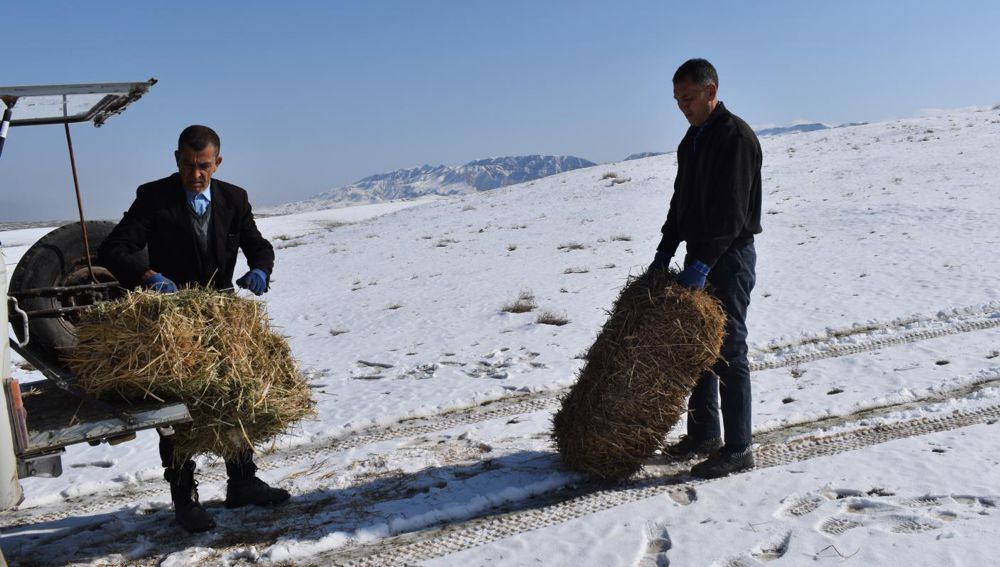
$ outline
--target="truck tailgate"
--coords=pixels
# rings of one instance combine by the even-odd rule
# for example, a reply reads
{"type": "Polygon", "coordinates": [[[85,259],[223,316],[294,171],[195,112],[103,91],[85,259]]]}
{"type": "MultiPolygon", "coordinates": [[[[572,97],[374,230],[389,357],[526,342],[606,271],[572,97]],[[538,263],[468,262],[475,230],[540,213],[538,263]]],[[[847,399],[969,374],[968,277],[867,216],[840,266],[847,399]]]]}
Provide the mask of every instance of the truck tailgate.
{"type": "Polygon", "coordinates": [[[23,404],[27,414],[28,445],[18,451],[18,457],[25,458],[55,451],[69,445],[84,442],[99,442],[106,439],[127,435],[136,431],[158,427],[166,427],[191,421],[187,406],[179,402],[160,402],[152,399],[132,402],[121,400],[111,402],[117,408],[127,412],[137,419],[135,423],[129,424],[96,408],[76,397],[61,390],[48,380],[21,384],[23,404]]]}

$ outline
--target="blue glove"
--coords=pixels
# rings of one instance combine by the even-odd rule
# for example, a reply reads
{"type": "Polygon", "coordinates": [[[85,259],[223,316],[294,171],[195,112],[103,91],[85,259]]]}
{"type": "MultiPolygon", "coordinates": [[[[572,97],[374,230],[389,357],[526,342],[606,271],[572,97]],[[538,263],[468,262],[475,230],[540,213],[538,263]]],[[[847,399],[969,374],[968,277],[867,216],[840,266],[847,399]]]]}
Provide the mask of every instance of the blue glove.
{"type": "Polygon", "coordinates": [[[236,281],[237,286],[250,290],[253,293],[258,296],[262,295],[268,288],[268,274],[262,270],[254,268],[236,281]]]}
{"type": "Polygon", "coordinates": [[[709,273],[711,268],[707,265],[699,261],[694,261],[678,274],[677,281],[682,286],[695,289],[703,289],[706,282],[706,278],[709,273]]]}
{"type": "Polygon", "coordinates": [[[672,256],[658,250],[655,254],[653,262],[649,265],[649,271],[658,270],[664,270],[668,269],[670,261],[672,256]]]}
{"type": "Polygon", "coordinates": [[[176,284],[173,281],[159,273],[156,273],[144,282],[147,288],[153,291],[161,293],[174,293],[178,291],[176,284]]]}

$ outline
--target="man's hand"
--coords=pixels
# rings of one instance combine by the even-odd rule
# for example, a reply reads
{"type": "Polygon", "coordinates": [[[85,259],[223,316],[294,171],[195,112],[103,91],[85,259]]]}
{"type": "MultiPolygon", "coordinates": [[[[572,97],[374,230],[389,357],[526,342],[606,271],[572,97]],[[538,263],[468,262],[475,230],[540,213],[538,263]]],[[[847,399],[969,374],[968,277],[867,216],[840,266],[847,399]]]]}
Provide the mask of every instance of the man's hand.
{"type": "Polygon", "coordinates": [[[258,296],[262,295],[268,289],[268,274],[262,270],[254,268],[236,281],[237,286],[250,290],[253,293],[258,296]]]}
{"type": "Polygon", "coordinates": [[[173,281],[159,273],[155,273],[144,281],[144,285],[150,290],[161,293],[174,293],[178,291],[176,284],[173,281]]]}
{"type": "Polygon", "coordinates": [[[672,256],[658,250],[655,254],[653,262],[649,265],[649,271],[658,270],[664,270],[668,268],[672,256]]]}
{"type": "Polygon", "coordinates": [[[706,282],[706,278],[709,273],[711,268],[707,265],[699,261],[694,261],[678,274],[677,281],[682,286],[695,289],[703,289],[706,282]]]}

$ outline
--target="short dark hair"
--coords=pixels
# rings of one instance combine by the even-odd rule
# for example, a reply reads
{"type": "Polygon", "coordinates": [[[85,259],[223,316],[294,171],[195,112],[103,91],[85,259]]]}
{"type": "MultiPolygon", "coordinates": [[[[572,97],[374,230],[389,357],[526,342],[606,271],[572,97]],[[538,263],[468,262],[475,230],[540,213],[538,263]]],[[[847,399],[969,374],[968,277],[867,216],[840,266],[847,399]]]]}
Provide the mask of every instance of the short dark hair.
{"type": "Polygon", "coordinates": [[[196,151],[200,151],[209,145],[215,146],[217,155],[221,148],[220,138],[214,130],[206,126],[200,125],[191,125],[184,129],[181,133],[178,140],[178,151],[183,147],[187,147],[196,151]]]}
{"type": "Polygon", "coordinates": [[[674,74],[672,82],[675,84],[686,81],[691,81],[701,85],[706,85],[713,82],[717,87],[719,84],[718,73],[712,64],[704,58],[696,58],[690,59],[681,65],[674,74]]]}

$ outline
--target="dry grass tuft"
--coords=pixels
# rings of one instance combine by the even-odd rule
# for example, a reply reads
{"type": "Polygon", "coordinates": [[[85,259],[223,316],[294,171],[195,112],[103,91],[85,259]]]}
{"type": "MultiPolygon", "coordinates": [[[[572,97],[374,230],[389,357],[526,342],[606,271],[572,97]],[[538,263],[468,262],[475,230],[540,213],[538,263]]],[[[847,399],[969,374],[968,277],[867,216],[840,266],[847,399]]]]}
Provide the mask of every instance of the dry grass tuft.
{"type": "Polygon", "coordinates": [[[525,313],[531,311],[537,307],[534,294],[528,290],[522,290],[515,301],[506,304],[500,309],[504,312],[513,313],[525,313]]]}
{"type": "Polygon", "coordinates": [[[537,324],[542,324],[558,326],[562,326],[567,324],[571,321],[563,314],[556,313],[551,311],[544,311],[537,316],[536,321],[537,324]]]}
{"type": "Polygon", "coordinates": [[[185,401],[194,421],[187,427],[177,427],[175,442],[179,456],[212,453],[228,458],[250,446],[264,442],[285,431],[289,425],[312,414],[311,390],[299,374],[285,338],[271,331],[262,302],[198,288],[167,294],[142,291],[132,292],[116,302],[100,303],[85,313],[76,328],[78,343],[63,359],[78,376],[83,389],[103,396],[120,395],[126,399],[147,398],[185,401]]]}
{"type": "Polygon", "coordinates": [[[705,292],[686,289],[674,284],[675,274],[662,269],[630,279],[618,297],[608,319],[588,352],[577,382],[566,396],[553,421],[553,436],[564,464],[571,469],[605,479],[622,479],[634,475],[662,444],[665,436],[685,410],[685,401],[698,378],[718,358],[723,338],[725,317],[717,301],[705,292]]]}

